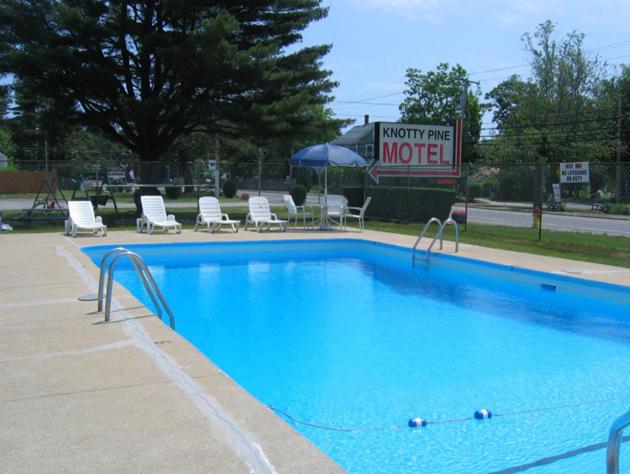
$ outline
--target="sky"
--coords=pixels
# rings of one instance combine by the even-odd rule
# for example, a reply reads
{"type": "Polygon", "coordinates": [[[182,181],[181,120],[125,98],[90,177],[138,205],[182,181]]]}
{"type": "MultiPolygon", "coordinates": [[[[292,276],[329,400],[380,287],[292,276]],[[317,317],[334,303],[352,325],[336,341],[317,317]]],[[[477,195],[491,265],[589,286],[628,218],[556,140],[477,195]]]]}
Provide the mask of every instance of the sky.
{"type": "MultiPolygon", "coordinates": [[[[590,53],[608,61],[610,73],[619,72],[619,64],[630,62],[630,0],[547,0],[543,1],[533,0],[324,0],[323,5],[329,8],[328,18],[312,23],[304,32],[302,45],[332,44],[332,50],[323,60],[323,67],[333,72],[332,78],[340,83],[333,93],[335,101],[328,105],[339,118],[356,120],[355,125],[363,124],[364,114],[370,114],[370,121],[396,121],[399,117],[398,105],[404,100],[405,72],[409,66],[425,71],[433,70],[441,62],[461,65],[469,72],[471,80],[479,81],[482,94],[489,92],[493,87],[513,74],[518,74],[525,78],[529,76],[528,56],[523,47],[522,34],[533,33],[539,24],[549,19],[557,25],[556,34],[559,39],[574,29],[585,35],[585,47],[590,53]]],[[[485,114],[483,126],[491,126],[491,114],[485,114]]]]}

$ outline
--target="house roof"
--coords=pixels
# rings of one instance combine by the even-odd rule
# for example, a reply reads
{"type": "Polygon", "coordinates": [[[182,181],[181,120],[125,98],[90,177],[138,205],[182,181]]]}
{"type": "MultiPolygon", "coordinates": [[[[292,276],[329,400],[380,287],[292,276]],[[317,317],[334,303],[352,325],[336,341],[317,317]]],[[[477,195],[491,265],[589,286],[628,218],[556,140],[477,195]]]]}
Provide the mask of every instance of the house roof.
{"type": "Polygon", "coordinates": [[[347,132],[331,142],[332,144],[350,147],[359,144],[357,145],[374,144],[374,123],[369,123],[367,124],[353,127],[347,132]]]}

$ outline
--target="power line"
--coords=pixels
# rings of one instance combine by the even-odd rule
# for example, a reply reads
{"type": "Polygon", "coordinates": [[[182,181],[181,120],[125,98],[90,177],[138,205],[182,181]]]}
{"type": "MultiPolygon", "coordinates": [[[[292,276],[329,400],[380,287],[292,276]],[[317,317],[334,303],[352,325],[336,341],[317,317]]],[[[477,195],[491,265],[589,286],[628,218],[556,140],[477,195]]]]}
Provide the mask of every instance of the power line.
{"type": "Polygon", "coordinates": [[[590,119],[576,120],[567,121],[559,122],[551,122],[535,124],[532,124],[528,126],[505,126],[501,127],[497,126],[491,127],[481,127],[480,131],[481,130],[503,130],[525,128],[538,128],[560,126],[573,125],[581,123],[604,122],[602,121],[616,120],[620,118],[630,118],[630,114],[625,114],[619,115],[615,115],[608,117],[603,117],[590,119]]]}
{"type": "MultiPolygon", "coordinates": [[[[630,40],[625,40],[613,43],[612,43],[589,49],[583,50],[586,52],[596,52],[608,50],[626,46],[630,45],[630,40]]],[[[529,66],[529,64],[517,64],[519,65],[508,66],[480,71],[472,72],[468,75],[474,75],[501,71],[514,69],[518,69],[529,66]]],[[[611,60],[616,58],[610,58],[611,60]]]]}

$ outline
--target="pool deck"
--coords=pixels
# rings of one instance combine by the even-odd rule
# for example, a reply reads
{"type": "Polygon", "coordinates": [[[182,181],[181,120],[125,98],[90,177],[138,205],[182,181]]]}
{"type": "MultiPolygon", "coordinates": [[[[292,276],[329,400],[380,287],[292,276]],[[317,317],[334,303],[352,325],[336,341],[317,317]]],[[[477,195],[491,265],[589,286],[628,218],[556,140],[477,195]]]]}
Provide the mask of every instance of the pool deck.
{"type": "MultiPolygon", "coordinates": [[[[185,229],[181,235],[157,233],[151,236],[127,231],[111,232],[104,238],[83,234],[73,240],[58,233],[0,235],[0,368],[0,456],[4,472],[262,472],[328,473],[343,472],[334,462],[241,388],[195,348],[151,314],[123,288],[117,285],[111,323],[104,323],[102,313],[96,313],[96,302],[79,302],[76,297],[95,292],[99,271],[79,249],[85,245],[144,243],[235,241],[318,238],[359,238],[412,247],[415,237],[369,231],[327,232],[310,231],[221,233],[212,235],[185,229]]],[[[630,286],[630,269],[484,248],[461,244],[460,256],[610,283],[630,286]]],[[[445,251],[450,252],[453,244],[445,241],[445,251]]]]}

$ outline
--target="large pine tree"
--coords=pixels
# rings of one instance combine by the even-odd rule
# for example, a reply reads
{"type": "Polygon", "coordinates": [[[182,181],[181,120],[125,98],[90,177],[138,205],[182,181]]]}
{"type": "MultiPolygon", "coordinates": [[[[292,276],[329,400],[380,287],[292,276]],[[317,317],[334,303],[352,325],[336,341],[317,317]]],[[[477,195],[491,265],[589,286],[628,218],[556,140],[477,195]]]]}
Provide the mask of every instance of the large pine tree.
{"type": "Polygon", "coordinates": [[[288,135],[309,122],[305,107],[324,104],[331,99],[327,95],[336,84],[330,80],[330,72],[321,69],[321,59],[330,49],[330,45],[296,48],[302,32],[310,22],[323,18],[327,13],[318,0],[256,0],[252,1],[208,0],[4,0],[0,5],[0,73],[12,75],[35,96],[44,99],[70,122],[97,128],[138,155],[143,162],[158,161],[178,137],[199,130],[259,136],[288,135]]]}

